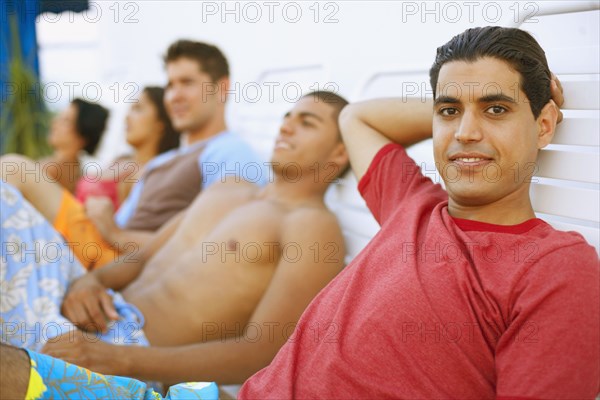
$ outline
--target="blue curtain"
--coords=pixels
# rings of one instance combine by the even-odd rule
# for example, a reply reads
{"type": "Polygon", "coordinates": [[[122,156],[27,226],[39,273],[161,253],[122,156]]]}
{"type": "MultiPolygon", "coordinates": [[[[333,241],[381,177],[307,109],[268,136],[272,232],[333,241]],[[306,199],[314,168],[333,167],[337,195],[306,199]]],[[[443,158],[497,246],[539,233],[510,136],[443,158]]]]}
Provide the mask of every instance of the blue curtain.
{"type": "MultiPolygon", "coordinates": [[[[88,8],[88,0],[69,0],[65,1],[37,0],[1,0],[0,5],[0,105],[2,109],[15,88],[10,82],[9,68],[11,59],[19,54],[37,81],[39,81],[39,66],[38,49],[36,37],[36,17],[43,12],[50,12],[59,13],[65,11],[81,12],[88,8]],[[13,30],[18,36],[18,48],[12,48],[16,42],[13,36],[13,30]]],[[[7,135],[3,133],[0,139],[0,153],[4,153],[5,140],[7,135]]],[[[40,100],[39,109],[45,109],[45,104],[40,100]]],[[[10,115],[2,115],[2,117],[10,119],[10,115]]]]}

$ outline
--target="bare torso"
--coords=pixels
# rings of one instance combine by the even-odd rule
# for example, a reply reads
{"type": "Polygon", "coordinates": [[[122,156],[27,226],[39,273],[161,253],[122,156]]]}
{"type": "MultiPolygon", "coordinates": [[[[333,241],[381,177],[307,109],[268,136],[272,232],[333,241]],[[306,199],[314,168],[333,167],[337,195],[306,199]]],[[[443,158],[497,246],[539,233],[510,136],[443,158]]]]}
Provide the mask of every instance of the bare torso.
{"type": "MultiPolygon", "coordinates": [[[[139,308],[146,318],[145,333],[151,344],[160,346],[179,345],[236,336],[241,333],[269,284],[281,254],[281,232],[286,217],[295,210],[257,196],[258,190],[253,184],[233,184],[215,185],[192,204],[177,230],[165,245],[149,260],[138,278],[123,291],[125,299],[139,308]]],[[[316,207],[325,207],[317,202],[316,207]]]]}

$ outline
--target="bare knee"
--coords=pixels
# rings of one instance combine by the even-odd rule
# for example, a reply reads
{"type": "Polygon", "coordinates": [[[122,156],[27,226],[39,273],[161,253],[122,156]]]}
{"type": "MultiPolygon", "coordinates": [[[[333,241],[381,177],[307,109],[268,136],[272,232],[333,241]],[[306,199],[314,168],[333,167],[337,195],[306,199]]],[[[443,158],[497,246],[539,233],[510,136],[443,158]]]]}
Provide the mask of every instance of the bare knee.
{"type": "Polygon", "coordinates": [[[24,399],[25,397],[29,381],[30,369],[30,363],[28,354],[23,350],[8,345],[0,344],[0,399],[24,399]]]}
{"type": "Polygon", "coordinates": [[[28,185],[35,184],[40,178],[41,169],[39,163],[24,156],[16,154],[8,154],[0,157],[0,165],[1,179],[20,190],[24,195],[27,191],[28,185]]]}

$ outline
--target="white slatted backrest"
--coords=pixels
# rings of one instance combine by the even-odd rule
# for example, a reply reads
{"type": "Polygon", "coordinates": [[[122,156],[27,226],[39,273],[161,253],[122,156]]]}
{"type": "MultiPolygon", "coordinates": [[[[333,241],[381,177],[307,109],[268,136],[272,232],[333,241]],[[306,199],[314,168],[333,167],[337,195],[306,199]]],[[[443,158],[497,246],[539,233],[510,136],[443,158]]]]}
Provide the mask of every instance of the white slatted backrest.
{"type": "Polygon", "coordinates": [[[294,104],[302,95],[314,90],[328,87],[327,79],[329,74],[326,67],[321,64],[308,64],[310,65],[290,66],[269,69],[262,72],[257,78],[255,82],[245,83],[248,93],[236,107],[236,114],[231,118],[237,131],[245,138],[266,162],[270,159],[275,138],[278,134],[283,115],[292,108],[294,104]],[[260,93],[259,97],[254,93],[260,93]]]}
{"type": "Polygon", "coordinates": [[[596,249],[600,248],[600,51],[599,35],[600,3],[584,4],[588,11],[582,10],[582,4],[574,3],[580,8],[574,12],[562,11],[555,14],[552,9],[541,10],[534,23],[525,22],[520,26],[533,34],[545,50],[551,68],[562,81],[566,102],[563,107],[564,121],[558,125],[556,134],[552,144],[540,152],[536,182],[532,186],[531,198],[537,214],[558,229],[579,231],[596,249]],[[560,32],[557,26],[571,27],[560,32]]]}

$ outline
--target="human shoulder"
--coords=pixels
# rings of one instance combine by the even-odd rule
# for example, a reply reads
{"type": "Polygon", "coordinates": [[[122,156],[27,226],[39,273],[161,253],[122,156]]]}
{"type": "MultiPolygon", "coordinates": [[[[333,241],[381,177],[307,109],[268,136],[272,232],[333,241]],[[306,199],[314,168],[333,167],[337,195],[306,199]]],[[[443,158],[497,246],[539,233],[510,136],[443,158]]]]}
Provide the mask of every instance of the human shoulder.
{"type": "Polygon", "coordinates": [[[179,148],[175,148],[155,156],[155,157],[148,161],[144,167],[145,171],[150,171],[168,162],[177,157],[181,157],[185,155],[185,152],[181,151],[179,148]]]}
{"type": "Polygon", "coordinates": [[[259,187],[252,183],[240,178],[241,177],[229,175],[224,177],[221,181],[214,184],[205,189],[205,193],[227,193],[232,195],[241,194],[255,194],[259,191],[259,187]]]}
{"type": "Polygon", "coordinates": [[[231,154],[252,155],[255,154],[249,143],[247,143],[241,135],[230,131],[225,131],[207,140],[203,152],[203,158],[211,159],[212,158],[226,157],[231,154]]]}
{"type": "Polygon", "coordinates": [[[596,287],[600,274],[600,264],[597,251],[578,233],[558,231],[553,229],[548,235],[541,240],[529,242],[536,254],[530,258],[530,262],[524,263],[518,286],[523,287],[542,285],[548,288],[555,287],[569,288],[579,291],[583,288],[588,288],[591,281],[596,287]]]}
{"type": "Polygon", "coordinates": [[[343,245],[343,236],[336,216],[328,208],[324,206],[300,206],[289,211],[285,217],[283,222],[284,234],[288,236],[292,236],[300,240],[325,240],[338,243],[343,245]]]}
{"type": "Polygon", "coordinates": [[[561,232],[564,241],[561,246],[557,243],[549,250],[540,254],[535,264],[542,265],[554,265],[558,267],[573,266],[577,265],[580,268],[584,266],[593,267],[597,269],[599,266],[599,261],[598,254],[595,248],[585,241],[579,234],[572,232],[561,232]]]}
{"type": "Polygon", "coordinates": [[[593,246],[590,245],[580,233],[572,231],[564,231],[558,230],[545,222],[539,223],[539,229],[535,229],[527,235],[527,240],[536,245],[537,257],[535,257],[536,262],[546,263],[550,260],[558,258],[562,258],[568,255],[575,257],[574,260],[592,260],[598,263],[598,254],[593,246]]]}

